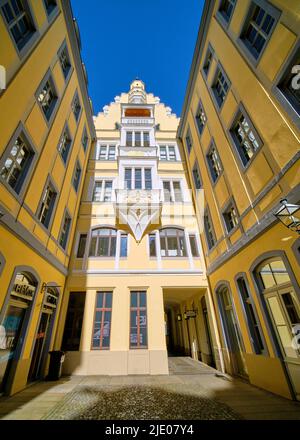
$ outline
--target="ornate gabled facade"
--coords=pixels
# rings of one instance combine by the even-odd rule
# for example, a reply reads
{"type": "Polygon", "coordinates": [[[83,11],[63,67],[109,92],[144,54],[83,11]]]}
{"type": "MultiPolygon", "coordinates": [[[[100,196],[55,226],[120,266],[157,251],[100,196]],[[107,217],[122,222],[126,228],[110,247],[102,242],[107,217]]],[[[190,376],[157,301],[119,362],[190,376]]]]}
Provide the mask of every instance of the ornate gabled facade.
{"type": "Polygon", "coordinates": [[[97,144],[91,152],[77,225],[76,236],[72,253],[58,344],[67,352],[64,368],[64,373],[121,375],[126,374],[168,374],[168,352],[181,352],[212,365],[220,364],[213,309],[209,295],[196,218],[184,172],[181,154],[176,141],[176,132],[179,120],[158,98],[146,92],[144,82],[135,79],[130,86],[130,91],[119,96],[94,119],[97,136],[97,144]]]}

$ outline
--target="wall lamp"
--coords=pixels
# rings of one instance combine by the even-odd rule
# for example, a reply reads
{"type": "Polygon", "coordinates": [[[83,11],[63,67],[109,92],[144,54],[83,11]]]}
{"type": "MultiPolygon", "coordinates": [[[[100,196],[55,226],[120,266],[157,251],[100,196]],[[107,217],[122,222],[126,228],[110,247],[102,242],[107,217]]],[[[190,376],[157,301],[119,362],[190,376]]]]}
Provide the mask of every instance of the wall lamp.
{"type": "Polygon", "coordinates": [[[274,213],[275,217],[279,220],[289,229],[299,234],[300,234],[300,205],[288,203],[287,199],[281,199],[280,202],[282,206],[280,207],[278,211],[274,213]]]}

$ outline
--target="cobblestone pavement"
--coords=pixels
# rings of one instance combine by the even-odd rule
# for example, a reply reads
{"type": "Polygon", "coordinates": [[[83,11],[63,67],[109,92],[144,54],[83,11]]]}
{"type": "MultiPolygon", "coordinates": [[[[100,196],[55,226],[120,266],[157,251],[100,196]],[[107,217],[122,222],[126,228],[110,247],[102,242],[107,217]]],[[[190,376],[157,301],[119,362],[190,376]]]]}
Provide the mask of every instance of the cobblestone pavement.
{"type": "Polygon", "coordinates": [[[66,419],[70,420],[101,419],[196,419],[204,420],[231,419],[243,419],[300,420],[300,403],[290,401],[254,387],[241,380],[229,377],[201,363],[185,357],[169,358],[170,375],[161,376],[78,376],[64,377],[56,382],[40,382],[33,385],[14,396],[0,398],[0,418],[4,420],[13,420],[66,419]]]}

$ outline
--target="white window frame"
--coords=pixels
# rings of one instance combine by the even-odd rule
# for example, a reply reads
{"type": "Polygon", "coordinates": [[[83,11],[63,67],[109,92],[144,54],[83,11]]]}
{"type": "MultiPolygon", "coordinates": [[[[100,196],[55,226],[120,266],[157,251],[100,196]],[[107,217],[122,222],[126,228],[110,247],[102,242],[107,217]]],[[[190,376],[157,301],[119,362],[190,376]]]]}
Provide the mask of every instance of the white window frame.
{"type": "Polygon", "coordinates": [[[167,162],[168,161],[172,162],[176,162],[180,160],[178,151],[177,144],[159,144],[159,160],[163,162],[167,162]],[[166,149],[166,159],[161,159],[161,156],[160,151],[161,147],[165,147],[166,149]],[[171,160],[170,157],[169,149],[170,147],[174,148],[175,154],[175,160],[171,160]]]}
{"type": "MultiPolygon", "coordinates": [[[[142,185],[141,191],[142,190],[146,190],[145,185],[145,169],[150,169],[151,173],[151,190],[153,189],[153,185],[154,181],[153,177],[153,168],[150,164],[149,166],[145,165],[139,165],[138,164],[134,165],[124,166],[124,173],[123,182],[125,190],[125,170],[127,169],[131,169],[131,190],[135,190],[135,169],[141,169],[142,185]]],[[[136,189],[139,190],[140,188],[136,189]]]]}
{"type": "Polygon", "coordinates": [[[95,159],[97,161],[108,161],[112,162],[116,160],[117,156],[117,147],[116,143],[112,142],[99,142],[97,143],[95,159]],[[114,147],[115,149],[115,155],[114,159],[109,159],[109,149],[110,147],[114,147]],[[105,159],[100,157],[101,146],[102,148],[105,147],[106,149],[105,159]]]}
{"type": "MultiPolygon", "coordinates": [[[[165,200],[165,194],[164,197],[164,201],[167,203],[183,203],[185,199],[184,195],[183,184],[182,179],[175,179],[177,178],[171,179],[166,179],[162,178],[162,182],[169,182],[170,184],[171,193],[170,194],[170,201],[165,200]],[[174,186],[174,182],[178,182],[180,186],[181,196],[181,200],[179,201],[175,201],[175,195],[174,186]]],[[[163,195],[164,193],[164,186],[163,188],[163,195]]]]}
{"type": "Polygon", "coordinates": [[[114,185],[114,180],[113,178],[105,177],[106,178],[97,177],[93,182],[93,188],[91,196],[91,199],[92,203],[112,203],[112,202],[114,198],[114,191],[113,193],[114,185]],[[105,189],[105,183],[107,182],[112,182],[112,186],[111,199],[110,201],[104,201],[105,189]],[[94,196],[95,188],[96,184],[101,182],[100,200],[94,200],[94,196]]]}

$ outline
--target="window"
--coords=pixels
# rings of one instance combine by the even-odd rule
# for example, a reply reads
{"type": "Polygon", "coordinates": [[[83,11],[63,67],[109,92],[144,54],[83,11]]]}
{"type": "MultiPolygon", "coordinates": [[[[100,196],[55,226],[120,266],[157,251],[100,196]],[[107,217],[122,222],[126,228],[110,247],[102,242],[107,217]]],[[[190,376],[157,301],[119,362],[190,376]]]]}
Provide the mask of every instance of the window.
{"type": "Polygon", "coordinates": [[[68,127],[65,127],[64,131],[60,140],[60,142],[58,146],[58,150],[62,159],[64,163],[65,164],[66,164],[68,157],[72,141],[68,127]]]}
{"type": "Polygon", "coordinates": [[[77,192],[79,186],[81,174],[81,167],[78,161],[77,161],[74,173],[73,180],[73,186],[76,192],[77,192]]]}
{"type": "Polygon", "coordinates": [[[57,7],[57,1],[55,0],[44,0],[45,7],[48,15],[52,15],[51,14],[57,7]]]}
{"type": "Polygon", "coordinates": [[[160,145],[159,148],[160,156],[160,160],[165,161],[175,161],[177,160],[176,155],[175,146],[167,145],[163,145],[165,146],[160,145]]]}
{"type": "Polygon", "coordinates": [[[93,329],[92,349],[109,349],[110,343],[111,316],[112,314],[112,292],[97,292],[96,299],[96,304],[93,329]]]}
{"type": "Polygon", "coordinates": [[[241,40],[253,57],[257,60],[263,51],[270,37],[276,23],[276,21],[281,13],[268,3],[255,0],[257,1],[252,1],[246,21],[241,34],[241,40]],[[260,3],[264,6],[259,6],[260,3]]]}
{"type": "Polygon", "coordinates": [[[116,159],[116,146],[114,145],[99,145],[97,149],[96,160],[107,160],[112,161],[116,159]]]}
{"type": "Polygon", "coordinates": [[[208,47],[204,63],[203,68],[203,70],[205,74],[205,76],[209,76],[208,75],[213,58],[213,51],[211,47],[208,47]]]}
{"type": "Polygon", "coordinates": [[[126,146],[132,146],[133,144],[133,135],[132,131],[127,131],[126,134],[126,146]]]}
{"type": "Polygon", "coordinates": [[[73,100],[72,105],[71,107],[76,121],[77,123],[81,112],[81,106],[79,97],[77,93],[76,91],[76,93],[73,100]]]}
{"type": "MultiPolygon", "coordinates": [[[[277,87],[297,113],[300,116],[300,89],[295,83],[298,76],[299,78],[299,70],[294,67],[300,65],[300,46],[299,46],[295,55],[292,60],[289,64],[285,71],[283,76],[277,87]]],[[[298,82],[299,85],[299,79],[298,82]]]]}
{"type": "Polygon", "coordinates": [[[1,161],[0,170],[0,175],[3,180],[18,194],[20,193],[22,187],[27,176],[34,157],[34,152],[23,133],[21,132],[14,141],[12,145],[1,161]]]}
{"type": "Polygon", "coordinates": [[[214,96],[215,96],[218,107],[221,108],[225,100],[228,93],[230,87],[230,83],[223,70],[220,65],[218,65],[214,82],[213,81],[212,89],[214,96]]]}
{"type": "Polygon", "coordinates": [[[115,146],[111,146],[111,144],[108,148],[108,160],[110,161],[115,160],[115,153],[116,155],[115,151],[116,147],[115,146]]]}
{"type": "Polygon", "coordinates": [[[146,131],[126,131],[126,146],[129,147],[133,146],[138,147],[150,147],[150,132],[146,131]]]}
{"type": "Polygon", "coordinates": [[[261,147],[262,143],[254,128],[252,123],[246,114],[241,110],[240,110],[230,131],[233,140],[242,162],[245,167],[251,160],[256,151],[261,147]]]}
{"type": "Polygon", "coordinates": [[[193,144],[192,138],[190,133],[189,130],[186,136],[186,146],[189,154],[190,154],[193,144]]]}
{"type": "Polygon", "coordinates": [[[57,193],[52,183],[49,181],[44,190],[40,204],[40,207],[38,211],[38,218],[41,223],[47,228],[49,226],[53,211],[55,203],[57,197],[57,193]]]}
{"type": "Polygon", "coordinates": [[[93,197],[93,202],[110,202],[112,199],[112,190],[113,182],[110,180],[103,180],[99,181],[96,181],[94,186],[93,197]]]}
{"type": "Polygon", "coordinates": [[[77,258],[83,258],[85,253],[87,237],[87,234],[80,234],[78,246],[77,251],[77,258]]]}
{"type": "Polygon", "coordinates": [[[230,20],[231,19],[236,2],[236,0],[221,0],[221,2],[218,10],[221,15],[225,20],[228,24],[230,20]]]}
{"type": "Polygon", "coordinates": [[[171,180],[172,181],[163,181],[164,197],[164,201],[167,202],[181,202],[183,201],[182,194],[181,186],[179,181],[175,181],[171,180]]]}
{"type": "Polygon", "coordinates": [[[49,121],[53,112],[57,102],[58,102],[58,98],[57,94],[52,77],[50,76],[52,75],[47,75],[47,78],[44,82],[42,86],[37,93],[37,100],[41,109],[46,117],[47,121],[49,121]]]}
{"type": "Polygon", "coordinates": [[[230,204],[223,213],[223,216],[225,223],[227,231],[228,232],[229,232],[235,228],[239,223],[237,211],[235,206],[233,202],[230,203],[230,204]]]}
{"type": "Polygon", "coordinates": [[[92,231],[90,247],[89,256],[100,257],[116,257],[116,246],[117,230],[110,228],[99,228],[92,231]]]}
{"type": "Polygon", "coordinates": [[[121,234],[120,252],[120,257],[127,257],[128,247],[128,238],[127,234],[121,234]]]}
{"type": "Polygon", "coordinates": [[[152,188],[152,172],[151,168],[125,168],[125,178],[124,176],[125,189],[129,190],[134,189],[142,189],[151,190],[152,188]]]}
{"type": "Polygon", "coordinates": [[[206,156],[209,167],[210,172],[213,182],[215,183],[222,172],[222,167],[220,159],[218,153],[214,144],[212,144],[206,156]]]}
{"type": "Polygon", "coordinates": [[[152,188],[152,175],[151,170],[150,168],[146,168],[144,171],[145,175],[145,189],[147,190],[151,190],[152,188]]]}
{"type": "Polygon", "coordinates": [[[59,59],[63,74],[65,79],[67,78],[69,73],[71,69],[71,63],[67,47],[66,43],[61,50],[60,48],[60,50],[58,54],[59,59]]]}
{"type": "Polygon", "coordinates": [[[67,243],[70,230],[71,222],[71,218],[67,212],[66,211],[64,218],[59,241],[60,246],[64,249],[66,249],[66,245],[67,243]]]}
{"type": "Polygon", "coordinates": [[[89,138],[88,136],[86,126],[83,131],[81,143],[82,143],[83,150],[86,151],[87,149],[88,144],[89,142],[89,138]]]}
{"type": "Polygon", "coordinates": [[[195,119],[196,119],[196,123],[199,131],[200,136],[201,135],[203,131],[207,120],[206,115],[204,111],[203,106],[201,102],[199,102],[199,103],[195,119]]]}
{"type": "Polygon", "coordinates": [[[262,337],[261,332],[260,326],[258,321],[254,305],[250,296],[248,288],[246,283],[243,277],[237,278],[237,283],[239,292],[243,305],[252,342],[254,350],[256,354],[261,354],[265,349],[262,337]]]}
{"type": "Polygon", "coordinates": [[[200,174],[199,167],[197,162],[195,162],[193,169],[193,179],[194,181],[195,189],[201,189],[202,185],[200,174]]]}
{"type": "Polygon", "coordinates": [[[156,235],[154,234],[149,234],[149,253],[150,257],[156,257],[156,235]]]}
{"type": "Polygon", "coordinates": [[[204,215],[204,229],[207,242],[208,248],[211,249],[215,246],[216,242],[216,239],[214,230],[209,213],[206,211],[204,215]]]}
{"type": "Polygon", "coordinates": [[[28,41],[29,41],[36,31],[31,13],[29,7],[27,0],[10,0],[5,2],[1,8],[4,18],[10,33],[19,51],[21,51],[28,41]]]}
{"type": "Polygon", "coordinates": [[[186,252],[186,246],[184,234],[183,230],[172,228],[168,228],[160,230],[160,237],[161,257],[186,257],[187,253],[186,252]]]}
{"type": "Polygon", "coordinates": [[[130,294],[130,349],[143,348],[147,348],[147,315],[146,296],[146,292],[141,291],[132,291],[130,294]]]}
{"type": "Polygon", "coordinates": [[[198,248],[196,237],[195,235],[189,235],[190,244],[192,256],[195,257],[199,257],[199,253],[198,248]]]}
{"type": "Polygon", "coordinates": [[[83,320],[83,316],[85,304],[85,292],[71,292],[70,294],[66,319],[62,344],[62,349],[68,351],[79,351],[83,320]]]}

